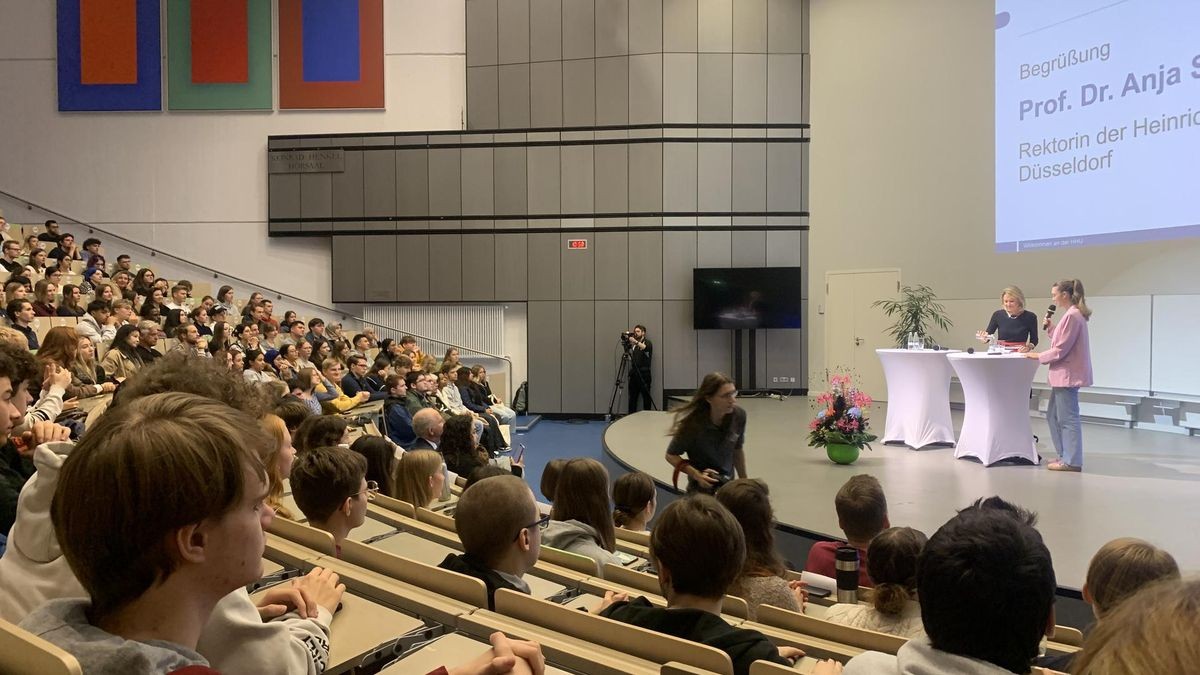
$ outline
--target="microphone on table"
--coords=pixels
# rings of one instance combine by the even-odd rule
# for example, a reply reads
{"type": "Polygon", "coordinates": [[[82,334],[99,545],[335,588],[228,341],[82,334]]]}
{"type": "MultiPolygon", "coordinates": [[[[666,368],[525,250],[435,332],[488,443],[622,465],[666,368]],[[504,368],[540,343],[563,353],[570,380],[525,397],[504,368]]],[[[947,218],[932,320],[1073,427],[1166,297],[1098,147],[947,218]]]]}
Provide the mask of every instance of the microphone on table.
{"type": "Polygon", "coordinates": [[[974,347],[968,347],[966,351],[969,354],[973,354],[976,352],[975,351],[974,347]]]}
{"type": "Polygon", "coordinates": [[[1048,326],[1050,321],[1056,310],[1056,305],[1050,304],[1049,306],[1043,322],[1043,328],[1048,330],[1048,326]]]}

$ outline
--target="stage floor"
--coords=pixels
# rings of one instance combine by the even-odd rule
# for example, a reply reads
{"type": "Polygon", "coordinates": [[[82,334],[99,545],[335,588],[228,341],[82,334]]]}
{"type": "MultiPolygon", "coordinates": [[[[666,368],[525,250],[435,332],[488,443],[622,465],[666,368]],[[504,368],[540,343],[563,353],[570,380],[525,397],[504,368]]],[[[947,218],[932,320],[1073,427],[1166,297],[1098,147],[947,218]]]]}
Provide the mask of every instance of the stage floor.
{"type": "MultiPolygon", "coordinates": [[[[853,474],[868,473],[878,477],[887,495],[891,524],[912,527],[931,535],[958,510],[980,497],[997,495],[1039,513],[1039,528],[1053,556],[1059,586],[1080,589],[1090,557],[1105,542],[1124,535],[1143,538],[1170,551],[1185,572],[1200,570],[1200,530],[1196,526],[1196,515],[1200,510],[1200,440],[1188,436],[1087,423],[1083,427],[1085,461],[1083,474],[1046,471],[1045,460],[1055,456],[1044,419],[1031,420],[1043,460],[1042,466],[998,465],[988,468],[969,460],[955,460],[949,446],[919,450],[876,443],[852,466],[834,465],[821,450],[806,446],[807,424],[812,414],[808,398],[795,397],[785,401],[746,398],[739,402],[749,413],[746,440],[747,467],[750,475],[768,481],[778,522],[804,530],[840,538],[833,500],[840,486],[853,474]]],[[[669,486],[672,472],[664,457],[671,414],[659,412],[641,412],[612,423],[603,436],[606,449],[619,462],[647,473],[669,486]]],[[[870,412],[875,430],[881,433],[887,407],[881,403],[870,412]]],[[[962,412],[954,411],[955,431],[961,427],[962,412]]]]}

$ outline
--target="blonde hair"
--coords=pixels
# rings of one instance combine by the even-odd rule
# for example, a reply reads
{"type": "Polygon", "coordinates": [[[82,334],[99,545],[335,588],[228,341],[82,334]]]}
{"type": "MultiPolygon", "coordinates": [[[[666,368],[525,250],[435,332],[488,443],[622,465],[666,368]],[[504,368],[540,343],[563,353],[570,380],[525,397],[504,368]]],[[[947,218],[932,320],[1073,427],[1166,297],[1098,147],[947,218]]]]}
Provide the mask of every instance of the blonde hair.
{"type": "Polygon", "coordinates": [[[1134,538],[1119,538],[1105,544],[1099,549],[1090,562],[1086,578],[1087,588],[1093,600],[1096,615],[1101,618],[1116,607],[1123,600],[1149,584],[1162,579],[1180,579],[1180,573],[1177,563],[1169,553],[1145,541],[1134,538]]]}
{"type": "Polygon", "coordinates": [[[1023,310],[1026,306],[1026,299],[1022,290],[1016,286],[1011,286],[1003,288],[1001,296],[1002,303],[1005,296],[1011,296],[1018,301],[1018,302],[1023,310]]]}
{"type": "Polygon", "coordinates": [[[394,483],[398,499],[411,503],[416,507],[427,507],[437,495],[433,494],[428,480],[435,473],[441,470],[442,458],[440,454],[431,450],[413,450],[405,453],[396,465],[394,483]]]}
{"type": "Polygon", "coordinates": [[[274,509],[276,515],[291,520],[295,520],[294,514],[282,503],[283,491],[283,482],[287,477],[280,474],[278,465],[279,453],[285,440],[289,440],[287,427],[283,419],[274,414],[266,414],[260,420],[260,425],[276,442],[272,450],[264,459],[268,476],[269,488],[268,496],[265,501],[274,509]]]}
{"type": "Polygon", "coordinates": [[[1121,604],[1095,626],[1072,664],[1071,673],[1083,675],[1124,675],[1132,673],[1200,673],[1200,641],[1195,638],[1200,632],[1200,578],[1185,582],[1170,580],[1159,582],[1141,591],[1121,604]]]}
{"type": "Polygon", "coordinates": [[[1087,306],[1083,284],[1079,279],[1067,279],[1055,283],[1054,286],[1059,292],[1066,293],[1070,298],[1073,305],[1078,309],[1085,319],[1089,319],[1092,314],[1092,310],[1087,306]]]}

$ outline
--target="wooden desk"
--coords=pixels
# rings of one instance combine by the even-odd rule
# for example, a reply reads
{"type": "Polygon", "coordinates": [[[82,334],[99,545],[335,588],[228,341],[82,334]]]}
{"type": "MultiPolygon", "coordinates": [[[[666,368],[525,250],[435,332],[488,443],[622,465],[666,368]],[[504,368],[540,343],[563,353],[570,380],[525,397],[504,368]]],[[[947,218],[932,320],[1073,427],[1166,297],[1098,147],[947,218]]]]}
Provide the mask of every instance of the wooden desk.
{"type": "Polygon", "coordinates": [[[460,553],[458,551],[440,543],[425,539],[409,532],[402,532],[374,542],[372,546],[391,553],[433,566],[439,565],[447,555],[460,553]]]}
{"type": "MultiPolygon", "coordinates": [[[[448,633],[428,643],[382,670],[380,674],[397,675],[405,675],[427,673],[435,670],[440,666],[445,666],[449,669],[468,662],[480,654],[491,649],[490,643],[458,633],[448,633]]],[[[567,675],[566,671],[547,665],[544,672],[550,675],[567,675]]]]}
{"type": "Polygon", "coordinates": [[[387,523],[368,517],[364,522],[364,524],[354,529],[348,534],[348,538],[356,541],[363,542],[370,538],[397,531],[395,527],[387,523]]]}

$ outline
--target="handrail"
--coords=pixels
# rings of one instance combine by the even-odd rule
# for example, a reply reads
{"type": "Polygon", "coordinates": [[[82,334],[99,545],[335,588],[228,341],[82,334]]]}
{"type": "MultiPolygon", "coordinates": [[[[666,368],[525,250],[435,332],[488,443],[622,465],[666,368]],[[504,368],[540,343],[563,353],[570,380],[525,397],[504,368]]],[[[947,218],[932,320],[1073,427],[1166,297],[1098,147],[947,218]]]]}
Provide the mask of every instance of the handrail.
{"type": "Polygon", "coordinates": [[[226,279],[242,285],[258,289],[274,295],[277,300],[287,299],[293,302],[320,310],[330,315],[339,316],[342,321],[349,320],[356,321],[365,326],[370,326],[404,335],[411,335],[417,338],[472,354],[501,360],[508,364],[507,374],[508,396],[510,401],[516,393],[512,386],[514,374],[513,363],[510,357],[444,341],[413,332],[407,332],[400,329],[373,321],[333,307],[327,307],[299,297],[207,267],[187,259],[90,224],[45,206],[0,189],[0,195],[25,205],[27,209],[35,209],[54,216],[62,223],[71,223],[87,229],[89,234],[99,233],[108,238],[121,241],[149,252],[152,258],[161,256],[212,275],[214,279],[226,279]]]}

